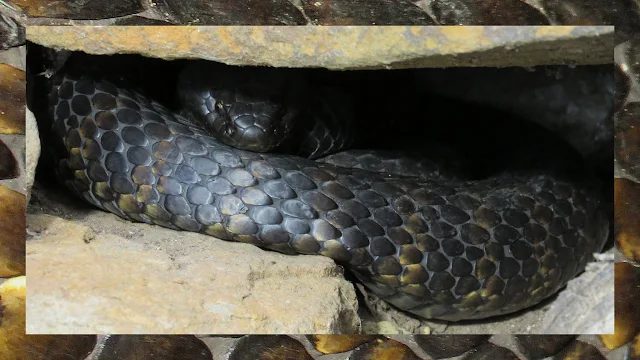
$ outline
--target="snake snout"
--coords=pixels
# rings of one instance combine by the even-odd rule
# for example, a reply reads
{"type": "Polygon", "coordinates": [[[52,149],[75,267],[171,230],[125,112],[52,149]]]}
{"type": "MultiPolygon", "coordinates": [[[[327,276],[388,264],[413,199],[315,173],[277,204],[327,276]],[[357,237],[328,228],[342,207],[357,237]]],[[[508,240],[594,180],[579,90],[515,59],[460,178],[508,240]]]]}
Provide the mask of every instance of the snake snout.
{"type": "Polygon", "coordinates": [[[271,151],[282,143],[291,130],[294,116],[298,113],[293,109],[288,109],[282,105],[271,102],[250,103],[241,101],[225,102],[219,101],[206,116],[206,127],[217,140],[225,144],[239,149],[257,152],[266,152],[271,151]]]}
{"type": "Polygon", "coordinates": [[[272,150],[281,144],[289,133],[291,128],[292,118],[284,107],[280,105],[271,103],[257,103],[251,104],[238,102],[230,108],[224,126],[224,136],[230,140],[227,144],[240,149],[258,152],[267,152],[272,150]]]}
{"type": "Polygon", "coordinates": [[[194,62],[185,67],[180,75],[178,87],[183,104],[193,115],[194,123],[202,125],[220,142],[238,149],[260,152],[272,151],[283,143],[291,131],[300,108],[305,87],[305,81],[301,76],[268,68],[253,67],[241,69],[208,62],[194,62]]]}

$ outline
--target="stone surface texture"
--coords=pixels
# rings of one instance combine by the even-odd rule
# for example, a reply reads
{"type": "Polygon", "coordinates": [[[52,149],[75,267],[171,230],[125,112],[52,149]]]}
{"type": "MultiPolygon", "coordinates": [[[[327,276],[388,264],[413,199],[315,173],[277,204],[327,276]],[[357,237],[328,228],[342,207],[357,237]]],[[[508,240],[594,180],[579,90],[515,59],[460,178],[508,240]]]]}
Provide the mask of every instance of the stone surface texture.
{"type": "Polygon", "coordinates": [[[613,27],[521,27],[517,28],[491,27],[298,27],[291,28],[275,27],[188,27],[152,26],[133,29],[119,26],[101,27],[64,27],[30,26],[27,32],[28,40],[51,48],[82,51],[93,54],[134,53],[163,59],[196,58],[218,61],[232,65],[264,65],[282,67],[323,67],[331,69],[347,69],[370,68],[374,69],[471,66],[525,66],[555,64],[599,64],[611,62],[611,49],[613,45],[613,27]]]}
{"type": "Polygon", "coordinates": [[[539,334],[590,334],[613,333],[614,314],[611,310],[614,306],[614,271],[613,254],[610,261],[603,261],[588,264],[585,273],[569,282],[567,288],[559,294],[558,299],[552,303],[549,310],[545,315],[539,334]]]}
{"type": "Polygon", "coordinates": [[[41,151],[41,147],[38,132],[37,124],[34,115],[27,109],[26,118],[26,139],[24,149],[25,147],[25,182],[24,186],[27,192],[27,202],[29,201],[30,193],[34,181],[36,169],[41,151]]]}
{"type": "Polygon", "coordinates": [[[352,285],[342,278],[342,270],[327,258],[316,256],[289,256],[261,250],[251,245],[230,243],[192,233],[174,231],[153,226],[130,226],[118,218],[101,215],[102,221],[131,232],[133,239],[111,234],[94,233],[90,228],[48,215],[30,215],[28,221],[30,239],[27,244],[28,275],[30,287],[27,305],[27,312],[40,315],[29,320],[27,330],[31,333],[291,333],[354,333],[360,330],[355,293],[352,285]],[[164,251],[151,241],[168,243],[175,249],[164,251]]]}

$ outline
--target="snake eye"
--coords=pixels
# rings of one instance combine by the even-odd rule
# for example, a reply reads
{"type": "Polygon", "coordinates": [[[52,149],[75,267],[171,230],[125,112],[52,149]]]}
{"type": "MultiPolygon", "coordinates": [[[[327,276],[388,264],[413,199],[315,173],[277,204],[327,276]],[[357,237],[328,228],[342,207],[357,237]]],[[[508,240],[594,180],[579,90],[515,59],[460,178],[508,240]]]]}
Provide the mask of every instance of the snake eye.
{"type": "Polygon", "coordinates": [[[230,137],[234,135],[236,131],[236,129],[233,125],[229,124],[227,124],[225,128],[225,131],[226,135],[230,137]]]}
{"type": "Polygon", "coordinates": [[[215,104],[214,110],[218,117],[225,117],[227,116],[227,112],[226,105],[222,100],[217,100],[215,104]]]}

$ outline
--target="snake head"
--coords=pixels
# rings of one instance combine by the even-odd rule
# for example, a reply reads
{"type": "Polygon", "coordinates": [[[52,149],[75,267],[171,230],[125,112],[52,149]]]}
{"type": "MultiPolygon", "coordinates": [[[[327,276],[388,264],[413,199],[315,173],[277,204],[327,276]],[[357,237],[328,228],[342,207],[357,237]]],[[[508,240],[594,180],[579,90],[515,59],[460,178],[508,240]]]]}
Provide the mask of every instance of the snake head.
{"type": "Polygon", "coordinates": [[[185,107],[195,120],[220,142],[240,149],[258,152],[268,152],[279,146],[287,137],[293,128],[294,120],[300,111],[300,82],[293,77],[267,68],[244,68],[240,71],[233,67],[226,67],[223,72],[217,66],[209,67],[205,65],[188,67],[182,72],[179,91],[185,107]]]}

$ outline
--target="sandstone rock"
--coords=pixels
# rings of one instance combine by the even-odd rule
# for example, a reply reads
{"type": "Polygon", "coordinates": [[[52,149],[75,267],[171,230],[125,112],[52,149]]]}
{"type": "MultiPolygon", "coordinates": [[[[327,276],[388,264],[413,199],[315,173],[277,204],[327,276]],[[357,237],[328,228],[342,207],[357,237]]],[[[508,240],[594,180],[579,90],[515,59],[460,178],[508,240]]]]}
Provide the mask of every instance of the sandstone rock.
{"type": "Polygon", "coordinates": [[[40,154],[41,148],[37,124],[34,116],[31,111],[27,110],[26,121],[26,135],[25,178],[25,186],[27,193],[27,202],[29,201],[30,191],[34,181],[36,168],[37,166],[40,154]]]}
{"type": "Polygon", "coordinates": [[[598,262],[588,264],[585,272],[569,282],[566,289],[560,292],[557,300],[552,303],[549,310],[545,315],[541,328],[535,333],[542,334],[589,334],[614,333],[614,314],[611,310],[614,306],[614,262],[610,262],[598,262]]]}
{"type": "MultiPolygon", "coordinates": [[[[248,244],[230,243],[199,234],[175,231],[141,224],[131,224],[141,229],[136,239],[128,239],[111,233],[95,232],[89,228],[50,215],[28,215],[28,229],[33,236],[27,243],[27,255],[30,290],[27,306],[30,315],[27,327],[29,332],[54,333],[355,333],[360,331],[360,321],[357,315],[357,302],[353,286],[342,278],[342,270],[329,259],[318,256],[290,256],[261,250],[248,244]],[[160,238],[179,244],[179,251],[169,254],[152,243],[160,238]]],[[[101,221],[113,228],[125,223],[111,215],[100,213],[101,221]]]]}
{"type": "Polygon", "coordinates": [[[296,27],[290,28],[274,27],[192,27],[151,26],[135,28],[123,26],[95,27],[64,27],[30,26],[27,35],[28,40],[48,47],[82,51],[93,54],[133,53],[166,59],[195,58],[218,61],[234,65],[264,65],[284,67],[325,67],[331,69],[481,66],[522,66],[552,64],[591,64],[610,63],[613,44],[613,27],[521,27],[516,29],[496,27],[369,27],[296,27]]]}

